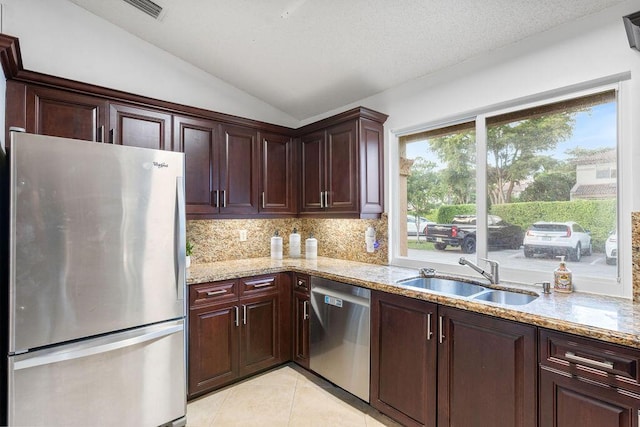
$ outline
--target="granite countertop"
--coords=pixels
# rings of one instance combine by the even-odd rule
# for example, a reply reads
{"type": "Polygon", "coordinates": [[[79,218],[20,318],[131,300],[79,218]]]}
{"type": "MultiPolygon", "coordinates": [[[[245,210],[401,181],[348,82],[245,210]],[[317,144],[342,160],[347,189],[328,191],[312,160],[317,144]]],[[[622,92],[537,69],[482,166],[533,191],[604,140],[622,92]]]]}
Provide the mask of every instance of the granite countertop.
{"type": "MultiPolygon", "coordinates": [[[[507,319],[632,347],[640,349],[640,305],[627,299],[583,293],[563,294],[559,293],[543,294],[541,287],[521,285],[502,284],[497,287],[535,293],[541,295],[531,303],[520,306],[470,300],[463,297],[444,295],[427,290],[398,285],[397,281],[419,275],[417,270],[408,268],[378,265],[320,257],[316,260],[296,259],[273,260],[269,258],[257,258],[192,265],[187,271],[187,285],[258,275],[290,271],[322,277],[372,289],[411,297],[507,319]]],[[[479,278],[479,282],[486,286],[487,280],[479,278]]]]}

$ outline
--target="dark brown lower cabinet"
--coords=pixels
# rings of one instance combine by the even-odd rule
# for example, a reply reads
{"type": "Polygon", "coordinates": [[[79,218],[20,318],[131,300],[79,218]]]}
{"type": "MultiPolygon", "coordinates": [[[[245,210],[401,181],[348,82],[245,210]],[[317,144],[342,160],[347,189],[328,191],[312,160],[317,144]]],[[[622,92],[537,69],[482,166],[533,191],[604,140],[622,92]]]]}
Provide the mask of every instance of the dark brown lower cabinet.
{"type": "Polygon", "coordinates": [[[189,316],[189,343],[188,394],[190,398],[235,380],[238,376],[239,369],[238,344],[238,330],[236,324],[236,303],[217,307],[210,307],[192,311],[189,316]]]}
{"type": "Polygon", "coordinates": [[[239,301],[242,312],[242,324],[240,330],[240,376],[245,376],[280,363],[279,334],[279,294],[275,294],[253,297],[249,299],[239,301]]]}
{"type": "Polygon", "coordinates": [[[439,305],[438,310],[439,319],[438,378],[438,426],[494,427],[537,427],[537,345],[536,327],[439,305]]]}
{"type": "Polygon", "coordinates": [[[375,408],[407,426],[435,426],[436,413],[437,338],[433,331],[433,324],[437,311],[437,305],[429,302],[381,292],[373,292],[371,304],[371,334],[371,395],[370,404],[375,408]]]}
{"type": "Polygon", "coordinates": [[[539,332],[539,356],[540,368],[539,413],[541,427],[638,427],[640,420],[640,350],[541,328],[539,332]]]}
{"type": "Polygon", "coordinates": [[[540,372],[540,427],[637,427],[640,415],[640,396],[632,393],[592,381],[587,381],[578,377],[541,367],[540,372]]]}
{"type": "Polygon", "coordinates": [[[536,331],[535,327],[404,297],[374,292],[372,298],[372,363],[371,404],[385,414],[407,426],[522,427],[537,427],[537,378],[536,331]]]}
{"type": "Polygon", "coordinates": [[[275,366],[288,360],[290,356],[290,321],[291,287],[288,273],[227,281],[190,285],[189,291],[188,399],[190,399],[252,374],[275,366]]]}
{"type": "Polygon", "coordinates": [[[310,308],[310,298],[308,293],[298,292],[294,292],[293,296],[294,306],[293,304],[294,314],[293,360],[300,365],[308,369],[309,367],[309,354],[310,330],[309,326],[310,308]]]}

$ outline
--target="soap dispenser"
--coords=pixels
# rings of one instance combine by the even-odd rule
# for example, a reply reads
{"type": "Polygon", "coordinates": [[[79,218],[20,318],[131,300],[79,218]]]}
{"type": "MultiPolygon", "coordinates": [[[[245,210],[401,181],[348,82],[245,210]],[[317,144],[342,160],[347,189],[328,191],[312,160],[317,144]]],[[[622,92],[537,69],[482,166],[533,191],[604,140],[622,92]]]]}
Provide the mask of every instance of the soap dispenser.
{"type": "Polygon", "coordinates": [[[572,272],[566,266],[565,260],[565,256],[560,256],[556,257],[561,259],[560,264],[558,268],[554,270],[554,291],[564,293],[569,293],[573,291],[572,272]]]}

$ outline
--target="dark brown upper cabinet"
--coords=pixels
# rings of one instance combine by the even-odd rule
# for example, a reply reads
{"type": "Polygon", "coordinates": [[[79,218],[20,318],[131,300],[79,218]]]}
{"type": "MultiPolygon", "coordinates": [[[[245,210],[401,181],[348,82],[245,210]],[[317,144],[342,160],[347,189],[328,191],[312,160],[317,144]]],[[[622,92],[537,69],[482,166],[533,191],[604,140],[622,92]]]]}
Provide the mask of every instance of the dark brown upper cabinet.
{"type": "Polygon", "coordinates": [[[186,210],[190,218],[225,217],[231,215],[249,215],[258,213],[258,148],[257,133],[254,129],[218,123],[213,121],[175,115],[174,119],[175,149],[185,153],[185,172],[186,210]]]}
{"type": "Polygon", "coordinates": [[[163,150],[172,150],[172,143],[172,118],[171,114],[161,111],[122,104],[110,103],[110,121],[109,142],[116,144],[130,146],[163,150]]]}
{"type": "Polygon", "coordinates": [[[294,140],[289,136],[264,132],[260,136],[260,190],[259,213],[264,214],[275,214],[279,216],[289,215],[294,217],[297,213],[296,190],[296,164],[294,160],[294,140]]]}
{"type": "Polygon", "coordinates": [[[305,127],[301,129],[299,162],[301,170],[300,211],[301,216],[346,217],[377,218],[383,211],[383,178],[384,174],[383,157],[383,124],[388,116],[360,107],[305,127]]]}
{"type": "Polygon", "coordinates": [[[218,162],[215,142],[218,134],[218,124],[212,121],[196,118],[180,116],[174,116],[174,150],[185,153],[185,194],[186,210],[188,215],[199,216],[213,215],[219,212],[216,199],[217,193],[217,176],[218,168],[213,166],[218,162]]]}
{"type": "Polygon", "coordinates": [[[101,142],[105,140],[105,128],[107,119],[108,105],[107,101],[100,98],[57,89],[33,85],[27,85],[21,82],[7,81],[7,106],[6,121],[7,129],[13,126],[23,128],[29,133],[84,140],[101,142]]]}
{"type": "Polygon", "coordinates": [[[219,162],[218,193],[217,200],[221,214],[230,214],[239,215],[256,214],[258,210],[258,193],[259,173],[258,146],[257,131],[251,128],[222,124],[220,128],[220,140],[218,145],[220,164],[219,162]]]}
{"type": "Polygon", "coordinates": [[[187,214],[189,218],[256,218],[306,216],[345,218],[378,218],[383,211],[383,124],[388,116],[360,107],[308,125],[297,130],[231,115],[173,103],[23,69],[18,38],[0,34],[0,57],[7,80],[6,97],[5,137],[8,142],[10,127],[18,127],[32,133],[155,149],[185,152],[187,214]]]}

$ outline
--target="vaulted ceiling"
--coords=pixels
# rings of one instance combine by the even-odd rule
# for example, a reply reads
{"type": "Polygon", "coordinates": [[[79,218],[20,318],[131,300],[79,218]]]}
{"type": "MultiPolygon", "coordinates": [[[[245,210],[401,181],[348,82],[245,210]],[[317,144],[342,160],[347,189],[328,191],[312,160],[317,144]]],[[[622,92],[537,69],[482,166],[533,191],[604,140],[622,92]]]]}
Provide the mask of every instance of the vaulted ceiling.
{"type": "Polygon", "coordinates": [[[133,34],[300,120],[346,105],[403,83],[432,73],[614,5],[622,0],[284,0],[152,0],[163,9],[155,19],[128,3],[141,0],[69,0],[133,34]]]}

